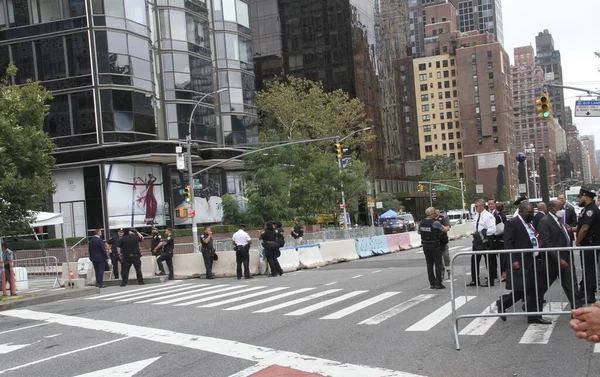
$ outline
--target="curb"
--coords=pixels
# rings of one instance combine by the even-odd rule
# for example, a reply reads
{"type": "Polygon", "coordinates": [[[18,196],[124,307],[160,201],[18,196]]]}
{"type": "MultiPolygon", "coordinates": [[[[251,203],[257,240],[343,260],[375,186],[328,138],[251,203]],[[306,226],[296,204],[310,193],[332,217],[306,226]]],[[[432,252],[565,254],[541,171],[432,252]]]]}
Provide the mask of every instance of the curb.
{"type": "Polygon", "coordinates": [[[73,289],[64,291],[57,293],[24,299],[0,304],[0,311],[2,311],[20,308],[37,305],[49,303],[62,300],[84,297],[94,295],[100,293],[100,288],[94,287],[87,287],[80,289],[73,289]]]}

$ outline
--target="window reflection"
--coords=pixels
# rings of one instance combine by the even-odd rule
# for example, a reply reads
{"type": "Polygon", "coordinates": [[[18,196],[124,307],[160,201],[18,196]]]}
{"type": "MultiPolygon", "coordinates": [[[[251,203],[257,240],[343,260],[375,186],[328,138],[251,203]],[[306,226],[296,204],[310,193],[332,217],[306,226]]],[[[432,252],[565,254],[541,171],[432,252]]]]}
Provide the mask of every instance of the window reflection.
{"type": "Polygon", "coordinates": [[[29,25],[29,7],[28,0],[7,0],[8,16],[9,26],[12,27],[24,26],[29,25]]]}
{"type": "Polygon", "coordinates": [[[5,2],[4,0],[0,0],[0,30],[6,27],[7,27],[7,20],[5,12],[5,2]]]}
{"type": "Polygon", "coordinates": [[[248,28],[250,28],[249,14],[248,9],[248,4],[247,4],[240,0],[237,0],[236,4],[237,18],[237,23],[248,28]]]}
{"type": "Polygon", "coordinates": [[[209,47],[209,40],[208,21],[199,18],[190,14],[186,14],[186,18],[187,38],[188,42],[193,43],[197,45],[205,47],[209,47]]]}
{"type": "Polygon", "coordinates": [[[62,36],[35,41],[38,72],[38,78],[40,81],[58,79],[66,77],[65,64],[65,58],[63,40],[62,36]]]}
{"type": "Polygon", "coordinates": [[[235,6],[236,0],[222,0],[223,6],[223,20],[227,21],[236,22],[236,8],[235,6]]]}
{"type": "Polygon", "coordinates": [[[33,23],[41,23],[59,20],[61,19],[59,0],[31,0],[32,9],[33,23]]]}
{"type": "Polygon", "coordinates": [[[125,0],[125,8],[126,18],[136,22],[143,25],[147,25],[146,12],[146,0],[125,0]]]}
{"type": "MultiPolygon", "coordinates": [[[[123,18],[125,17],[125,11],[124,7],[123,0],[104,0],[104,5],[105,13],[107,16],[111,16],[123,18]]],[[[130,1],[132,0],[128,0],[126,1],[130,1]]]]}
{"type": "Polygon", "coordinates": [[[13,60],[18,68],[18,71],[15,80],[16,84],[24,84],[28,78],[35,79],[35,75],[32,42],[24,42],[12,45],[13,60]]]}
{"type": "Polygon", "coordinates": [[[225,34],[225,39],[227,54],[227,59],[232,60],[238,60],[240,59],[239,52],[238,35],[225,34]]]}
{"type": "Polygon", "coordinates": [[[67,49],[67,54],[69,65],[69,75],[74,76],[88,74],[91,72],[90,64],[89,45],[87,33],[77,33],[66,37],[67,49]]]}

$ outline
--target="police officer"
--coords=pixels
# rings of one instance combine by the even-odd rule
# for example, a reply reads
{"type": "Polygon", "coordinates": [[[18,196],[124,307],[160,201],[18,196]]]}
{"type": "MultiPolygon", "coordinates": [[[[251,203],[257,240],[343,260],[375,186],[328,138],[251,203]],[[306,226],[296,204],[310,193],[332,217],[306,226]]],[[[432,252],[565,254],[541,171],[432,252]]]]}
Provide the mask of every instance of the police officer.
{"type": "MultiPolygon", "coordinates": [[[[158,258],[160,254],[162,254],[163,249],[162,246],[162,238],[157,228],[153,227],[151,231],[150,248],[150,249],[152,256],[154,256],[158,258]]],[[[165,275],[164,271],[161,272],[163,273],[160,272],[155,275],[165,275]]],[[[161,271],[160,269],[159,267],[159,271],[161,271]]]]}
{"type": "Polygon", "coordinates": [[[144,284],[141,266],[141,257],[140,244],[143,240],[143,236],[134,228],[131,228],[121,239],[119,243],[118,250],[122,264],[122,282],[120,286],[124,287],[128,284],[129,272],[132,265],[135,269],[139,286],[144,284]]]}
{"type": "Polygon", "coordinates": [[[249,268],[249,260],[250,256],[249,253],[251,242],[252,244],[251,238],[246,231],[246,224],[239,224],[239,230],[233,234],[232,239],[236,253],[236,268],[237,278],[239,281],[242,277],[242,264],[244,268],[244,273],[245,279],[252,279],[249,268]]]}
{"type": "Polygon", "coordinates": [[[205,227],[204,231],[200,238],[201,242],[201,253],[202,253],[205,266],[206,274],[206,279],[214,279],[214,276],[212,272],[213,258],[214,251],[214,247],[212,235],[212,231],[210,227],[205,227]]]}
{"type": "Polygon", "coordinates": [[[167,227],[166,232],[166,239],[161,239],[160,245],[156,245],[153,251],[157,256],[157,262],[159,270],[160,271],[158,275],[165,275],[164,268],[162,262],[165,261],[169,270],[168,279],[170,280],[174,280],[173,264],[174,240],[172,236],[172,229],[167,227]]]}
{"type": "MultiPolygon", "coordinates": [[[[600,245],[600,210],[596,205],[594,199],[596,195],[592,192],[582,188],[578,196],[579,200],[579,206],[584,207],[579,216],[577,227],[577,237],[575,243],[578,246],[593,246],[600,245]]],[[[580,283],[580,292],[584,295],[586,303],[592,303],[596,302],[595,295],[597,288],[597,281],[596,264],[598,260],[599,250],[587,250],[582,252],[582,259],[583,277],[580,283]]]]}
{"type": "MultiPolygon", "coordinates": [[[[446,232],[445,232],[440,235],[440,246],[442,250],[442,255],[447,277],[449,280],[451,277],[450,265],[449,246],[449,240],[448,236],[446,232]]],[[[436,209],[436,220],[445,227],[450,228],[450,222],[448,217],[441,215],[440,210],[436,209]]],[[[444,278],[444,270],[442,270],[442,281],[444,278]]]]}
{"type": "Polygon", "coordinates": [[[119,257],[118,248],[120,241],[124,234],[123,229],[119,229],[117,235],[110,238],[107,242],[108,245],[110,245],[110,256],[112,267],[113,275],[115,279],[119,279],[119,272],[118,265],[120,260],[119,257]]]}
{"type": "Polygon", "coordinates": [[[436,218],[437,217],[435,208],[429,206],[424,213],[428,217],[419,224],[419,234],[420,234],[427,265],[428,276],[431,289],[443,289],[446,287],[442,283],[443,262],[442,259],[442,247],[440,243],[442,233],[447,232],[449,228],[442,225],[436,218]],[[434,264],[435,266],[435,275],[434,272],[434,264]]]}
{"type": "Polygon", "coordinates": [[[280,276],[283,275],[283,271],[277,259],[280,254],[278,240],[278,234],[275,230],[275,225],[271,222],[267,222],[265,231],[260,235],[260,238],[263,242],[265,249],[265,255],[267,259],[269,265],[270,273],[270,277],[280,276]]]}

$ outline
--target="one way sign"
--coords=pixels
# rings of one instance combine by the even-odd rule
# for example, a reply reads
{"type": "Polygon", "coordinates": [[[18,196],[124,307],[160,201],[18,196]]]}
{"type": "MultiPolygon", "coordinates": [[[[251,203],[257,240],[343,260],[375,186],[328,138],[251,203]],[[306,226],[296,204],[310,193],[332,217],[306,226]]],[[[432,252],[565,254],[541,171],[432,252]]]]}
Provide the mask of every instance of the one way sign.
{"type": "Polygon", "coordinates": [[[575,117],[600,117],[600,100],[577,100],[575,106],[575,117]]]}

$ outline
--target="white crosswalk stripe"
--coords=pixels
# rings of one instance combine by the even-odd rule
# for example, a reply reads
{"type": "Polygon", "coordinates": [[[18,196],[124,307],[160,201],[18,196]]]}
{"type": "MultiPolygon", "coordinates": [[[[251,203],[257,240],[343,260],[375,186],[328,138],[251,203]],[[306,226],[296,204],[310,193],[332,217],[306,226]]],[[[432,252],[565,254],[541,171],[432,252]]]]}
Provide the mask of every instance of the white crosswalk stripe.
{"type": "Polygon", "coordinates": [[[321,318],[322,319],[339,319],[356,312],[367,307],[394,296],[401,292],[386,292],[372,298],[368,299],[346,308],[321,318]]]}
{"type": "MultiPolygon", "coordinates": [[[[484,335],[497,321],[500,317],[480,317],[475,319],[459,332],[459,335],[484,335]]],[[[496,301],[494,301],[491,305],[486,308],[481,314],[487,314],[498,313],[496,301]]]]}
{"type": "Polygon", "coordinates": [[[206,297],[199,299],[191,301],[176,304],[173,306],[187,306],[196,304],[209,301],[220,298],[227,297],[251,291],[255,291],[255,290],[267,288],[268,287],[263,286],[260,286],[256,287],[252,287],[239,290],[232,292],[224,293],[213,296],[206,297]]]}
{"type": "MultiPolygon", "coordinates": [[[[170,292],[165,292],[168,298],[180,297],[183,296],[190,295],[193,291],[194,293],[202,291],[210,290],[215,288],[228,286],[228,284],[211,286],[208,286],[208,284],[200,284],[196,286],[195,285],[194,289],[174,294],[170,292]]],[[[158,301],[162,301],[166,298],[162,296],[158,296],[160,297],[156,297],[140,301],[136,301],[136,303],[140,304],[153,303],[158,301]]]]}
{"type": "Polygon", "coordinates": [[[336,303],[346,300],[364,293],[369,292],[366,290],[361,290],[357,291],[353,291],[341,296],[321,302],[286,314],[286,316],[297,316],[306,314],[323,308],[336,303]]]}
{"type": "Polygon", "coordinates": [[[461,251],[472,251],[472,247],[466,247],[460,250],[461,251]]]}
{"type": "Polygon", "coordinates": [[[216,293],[240,289],[247,286],[245,285],[241,285],[237,286],[234,286],[221,288],[210,291],[210,289],[218,287],[223,287],[221,286],[217,286],[199,289],[198,291],[202,291],[203,292],[193,294],[186,296],[167,300],[155,303],[152,305],[167,305],[188,300],[194,298],[206,296],[216,293]]]}
{"type": "MultiPolygon", "coordinates": [[[[547,325],[535,324],[529,324],[519,343],[522,344],[548,344],[551,335],[554,328],[555,328],[558,316],[544,316],[548,319],[553,323],[547,325]]],[[[557,302],[551,302],[544,305],[543,311],[561,311],[565,305],[563,307],[563,303],[557,302]]]]}
{"type": "Polygon", "coordinates": [[[450,251],[460,248],[460,246],[452,246],[454,247],[450,247],[449,250],[450,251]]]}
{"type": "MultiPolygon", "coordinates": [[[[104,299],[110,297],[119,296],[125,294],[137,292],[143,292],[152,290],[158,288],[155,286],[147,286],[145,287],[131,290],[123,291],[118,292],[109,294],[102,294],[102,295],[86,297],[85,299],[88,300],[93,300],[104,299]]],[[[162,287],[173,286],[177,284],[181,283],[181,281],[175,281],[168,283],[159,285],[159,287],[162,287]]]]}
{"type": "Polygon", "coordinates": [[[251,298],[265,295],[286,289],[289,287],[277,287],[271,289],[242,296],[229,299],[208,304],[200,306],[198,308],[209,308],[213,307],[222,306],[230,303],[242,301],[251,298]]]}
{"type": "MultiPolygon", "coordinates": [[[[101,300],[115,300],[132,297],[137,296],[142,296],[149,292],[138,292],[140,291],[133,293],[128,292],[124,292],[119,296],[107,298],[101,298],[101,300]]],[[[172,286],[167,286],[161,285],[160,288],[156,288],[152,291],[153,293],[173,290],[175,288],[172,286]]],[[[193,285],[188,283],[189,284],[181,284],[177,285],[177,288],[185,287],[193,285]]]]}
{"type": "Polygon", "coordinates": [[[249,307],[261,305],[261,304],[278,300],[279,299],[291,296],[297,294],[307,292],[316,288],[303,288],[297,290],[262,299],[224,309],[224,310],[231,311],[244,309],[249,307]]]}
{"type": "Polygon", "coordinates": [[[267,308],[256,311],[253,313],[265,313],[274,311],[291,306],[304,302],[321,297],[343,290],[341,289],[331,289],[325,291],[316,293],[302,298],[286,302],[267,308]]]}
{"type": "MultiPolygon", "coordinates": [[[[427,331],[434,327],[446,318],[452,314],[452,302],[448,302],[438,309],[405,330],[408,331],[427,331]]],[[[460,296],[455,299],[455,305],[456,309],[460,308],[469,301],[475,298],[477,296],[460,296]]]]}
{"type": "Polygon", "coordinates": [[[132,297],[122,298],[117,299],[116,302],[127,302],[136,301],[141,299],[145,299],[153,297],[166,295],[170,297],[172,293],[182,292],[180,291],[185,291],[189,292],[195,288],[195,286],[187,286],[183,287],[179,285],[177,288],[171,289],[167,291],[162,291],[156,290],[149,293],[142,293],[141,295],[137,295],[132,297]]]}
{"type": "Polygon", "coordinates": [[[406,301],[396,306],[374,316],[370,318],[359,323],[360,324],[372,325],[376,325],[401,313],[431,298],[436,296],[433,294],[422,294],[406,301]]]}

